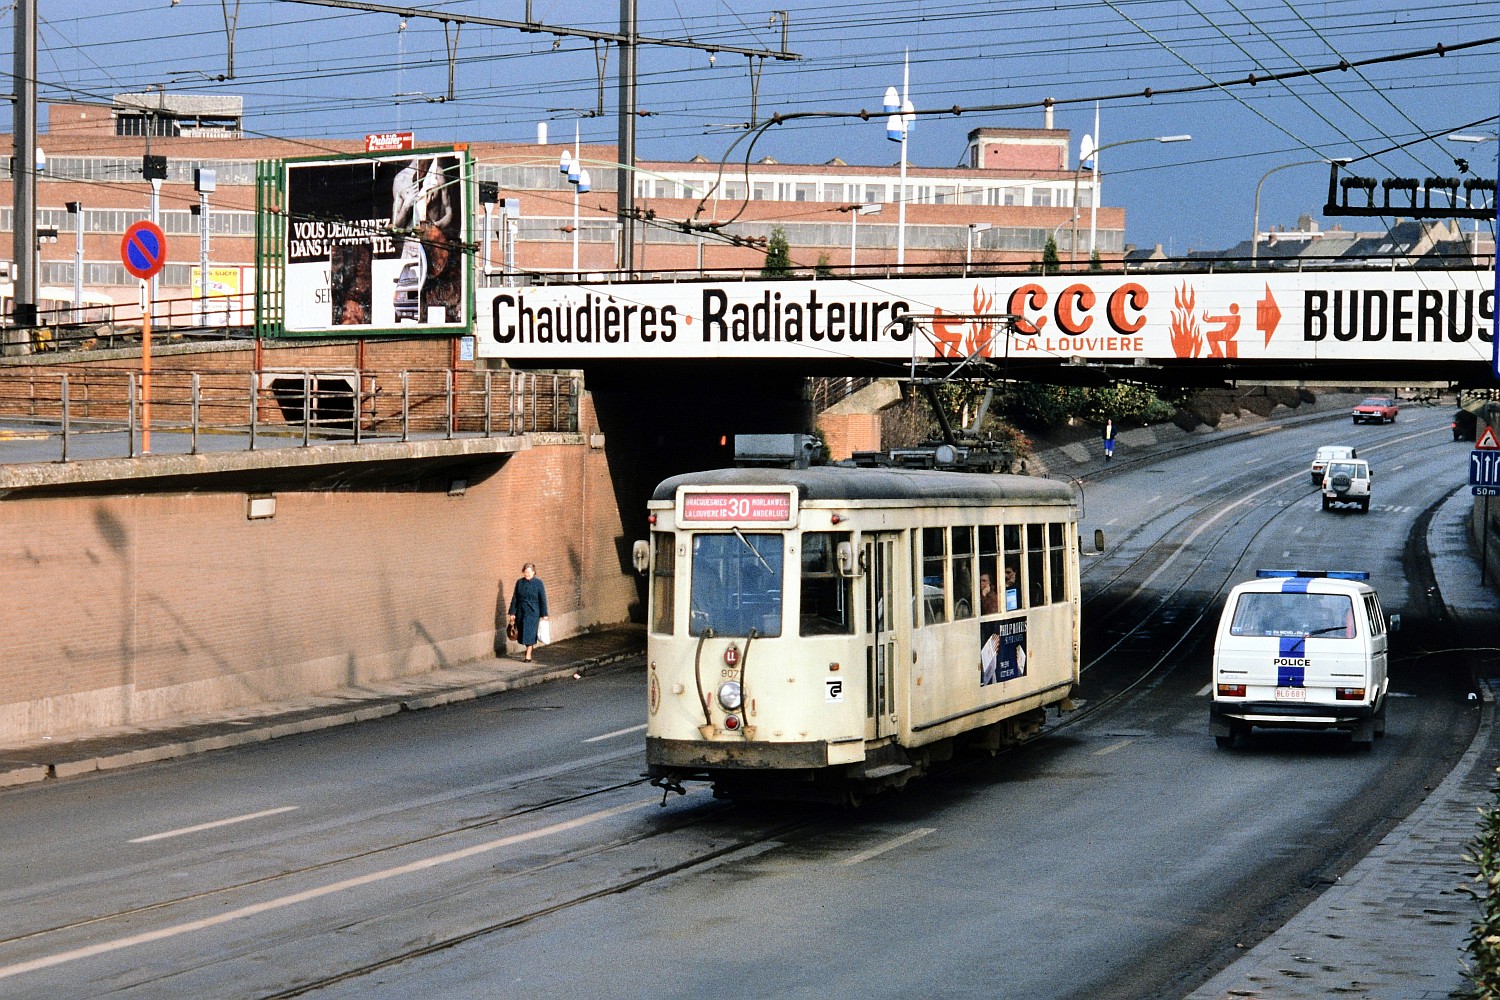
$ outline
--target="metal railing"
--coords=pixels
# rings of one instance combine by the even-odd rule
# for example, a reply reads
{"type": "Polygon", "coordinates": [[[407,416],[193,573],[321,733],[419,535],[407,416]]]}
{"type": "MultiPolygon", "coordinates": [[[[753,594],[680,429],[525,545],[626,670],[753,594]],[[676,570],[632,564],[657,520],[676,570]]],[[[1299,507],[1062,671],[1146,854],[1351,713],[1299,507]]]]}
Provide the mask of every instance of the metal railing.
{"type": "Polygon", "coordinates": [[[582,380],[576,375],[483,370],[413,369],[372,371],[352,369],[269,369],[256,372],[154,371],[147,379],[138,369],[22,369],[0,373],[0,462],[77,460],[81,458],[134,457],[145,452],[148,410],[152,453],[197,454],[203,451],[250,450],[319,444],[512,435],[543,432],[577,433],[582,380]]]}

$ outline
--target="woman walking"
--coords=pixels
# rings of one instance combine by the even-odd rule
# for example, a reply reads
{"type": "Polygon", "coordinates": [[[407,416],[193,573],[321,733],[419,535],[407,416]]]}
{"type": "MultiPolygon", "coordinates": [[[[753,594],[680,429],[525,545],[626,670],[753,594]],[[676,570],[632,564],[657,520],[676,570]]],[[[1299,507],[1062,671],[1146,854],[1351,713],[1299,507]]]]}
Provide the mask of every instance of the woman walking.
{"type": "Polygon", "coordinates": [[[523,576],[516,581],[508,613],[508,622],[518,624],[518,640],[525,648],[524,662],[532,662],[533,647],[538,644],[538,628],[540,623],[548,620],[548,607],[545,588],[541,580],[535,576],[535,564],[528,562],[523,565],[523,576]]]}

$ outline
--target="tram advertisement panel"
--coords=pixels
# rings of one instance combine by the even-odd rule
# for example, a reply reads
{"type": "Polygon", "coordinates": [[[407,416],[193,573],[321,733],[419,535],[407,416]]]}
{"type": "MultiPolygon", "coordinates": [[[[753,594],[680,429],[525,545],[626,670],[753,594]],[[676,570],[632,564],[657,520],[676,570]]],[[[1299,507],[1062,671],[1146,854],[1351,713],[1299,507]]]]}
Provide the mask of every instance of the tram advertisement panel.
{"type": "Polygon", "coordinates": [[[1429,271],[1081,274],[1050,276],[1023,274],[962,278],[646,283],[484,289],[477,311],[479,356],[556,361],[692,358],[901,360],[946,357],[1078,358],[1091,361],[1201,359],[1365,361],[1490,361],[1495,293],[1482,271],[1429,271]]]}
{"type": "Polygon", "coordinates": [[[1026,620],[1022,618],[1006,621],[982,622],[980,626],[980,687],[1026,675],[1027,671],[1026,620]]]}
{"type": "Polygon", "coordinates": [[[464,248],[469,237],[466,152],[447,151],[286,162],[285,169],[286,210],[285,332],[291,335],[368,334],[376,332],[453,334],[469,330],[470,266],[464,248]]]}

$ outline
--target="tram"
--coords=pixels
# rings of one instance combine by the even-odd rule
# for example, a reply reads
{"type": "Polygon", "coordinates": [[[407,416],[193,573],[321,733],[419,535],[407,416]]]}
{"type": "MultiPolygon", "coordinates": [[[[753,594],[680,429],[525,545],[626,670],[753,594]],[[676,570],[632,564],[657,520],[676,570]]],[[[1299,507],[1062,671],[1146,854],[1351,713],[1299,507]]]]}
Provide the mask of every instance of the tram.
{"type": "Polygon", "coordinates": [[[648,576],[647,760],[652,783],[668,794],[688,780],[709,780],[720,796],[855,801],[869,792],[900,786],[967,743],[992,752],[1036,732],[1049,706],[1067,708],[1080,674],[1080,597],[1076,499],[1069,485],[1042,478],[907,469],[822,466],[803,469],[735,468],[684,475],[661,482],[649,503],[650,539],[635,543],[635,567],[648,576]]]}

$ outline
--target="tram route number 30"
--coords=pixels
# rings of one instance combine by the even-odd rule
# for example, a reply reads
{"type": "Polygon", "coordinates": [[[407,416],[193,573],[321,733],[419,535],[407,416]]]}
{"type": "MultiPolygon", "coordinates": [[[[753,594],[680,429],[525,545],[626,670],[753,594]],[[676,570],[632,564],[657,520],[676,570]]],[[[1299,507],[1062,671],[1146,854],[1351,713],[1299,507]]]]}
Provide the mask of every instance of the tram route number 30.
{"type": "Polygon", "coordinates": [[[683,518],[696,521],[785,521],[790,517],[791,499],[789,493],[689,493],[682,497],[683,518]]]}
{"type": "Polygon", "coordinates": [[[843,679],[831,677],[825,679],[825,701],[829,703],[840,703],[843,699],[843,679]]]}

